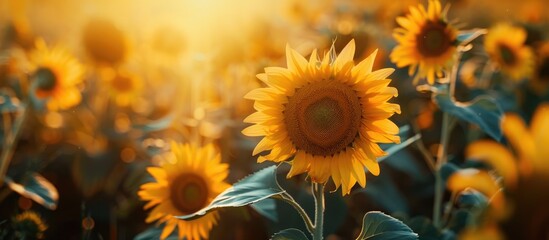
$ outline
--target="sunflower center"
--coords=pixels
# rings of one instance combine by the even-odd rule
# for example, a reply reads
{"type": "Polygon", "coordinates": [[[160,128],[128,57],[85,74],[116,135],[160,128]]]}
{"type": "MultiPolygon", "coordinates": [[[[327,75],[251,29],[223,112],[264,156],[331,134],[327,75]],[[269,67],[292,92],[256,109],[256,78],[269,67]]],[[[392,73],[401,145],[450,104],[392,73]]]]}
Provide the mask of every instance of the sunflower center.
{"type": "Polygon", "coordinates": [[[304,151],[310,154],[321,156],[327,156],[339,153],[352,143],[358,134],[362,116],[361,104],[356,92],[349,86],[336,80],[330,79],[311,83],[296,90],[295,94],[288,99],[284,113],[284,118],[289,136],[296,148],[304,151]]]}
{"type": "Polygon", "coordinates": [[[128,92],[132,90],[133,84],[132,79],[128,78],[130,77],[122,76],[117,76],[111,83],[112,87],[117,91],[120,92],[128,92]]]}
{"type": "Polygon", "coordinates": [[[170,192],[170,196],[173,206],[175,207],[184,214],[190,214],[196,212],[206,206],[208,198],[208,188],[206,183],[204,179],[198,175],[192,174],[183,174],[177,178],[171,183],[170,192]]]}
{"type": "Polygon", "coordinates": [[[514,65],[517,59],[512,49],[506,45],[502,44],[500,44],[499,47],[500,55],[502,60],[504,64],[509,65],[514,65]]]}
{"type": "Polygon", "coordinates": [[[447,24],[441,21],[437,22],[427,21],[416,38],[417,46],[419,51],[421,55],[428,57],[434,57],[439,56],[446,52],[451,46],[453,42],[449,33],[446,28],[447,24]]]}
{"type": "Polygon", "coordinates": [[[538,76],[542,81],[549,82],[549,57],[545,57],[547,58],[542,59],[541,63],[538,68],[538,76]]]}
{"type": "Polygon", "coordinates": [[[37,82],[37,87],[39,90],[46,91],[50,91],[54,89],[57,83],[57,78],[54,72],[49,68],[45,67],[40,67],[42,68],[38,68],[34,74],[35,81],[37,82]]]}

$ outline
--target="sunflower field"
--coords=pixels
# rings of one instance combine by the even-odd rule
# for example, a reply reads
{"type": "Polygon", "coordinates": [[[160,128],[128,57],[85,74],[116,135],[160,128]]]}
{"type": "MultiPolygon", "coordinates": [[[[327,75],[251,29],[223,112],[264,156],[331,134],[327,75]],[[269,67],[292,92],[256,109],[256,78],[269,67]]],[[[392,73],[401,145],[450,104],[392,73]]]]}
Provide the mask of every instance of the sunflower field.
{"type": "Polygon", "coordinates": [[[367,240],[549,240],[549,124],[549,2],[545,0],[401,0],[397,1],[341,0],[0,0],[0,239],[97,239],[344,240],[348,239],[367,240]]]}

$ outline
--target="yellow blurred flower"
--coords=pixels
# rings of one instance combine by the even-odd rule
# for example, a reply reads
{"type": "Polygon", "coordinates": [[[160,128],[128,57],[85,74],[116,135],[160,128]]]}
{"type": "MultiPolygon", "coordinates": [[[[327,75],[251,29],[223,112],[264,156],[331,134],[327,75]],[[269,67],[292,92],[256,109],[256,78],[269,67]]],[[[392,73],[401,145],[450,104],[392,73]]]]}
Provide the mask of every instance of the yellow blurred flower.
{"type": "Polygon", "coordinates": [[[141,79],[137,76],[125,70],[117,70],[107,69],[102,71],[102,78],[105,82],[111,97],[117,105],[122,106],[128,106],[132,101],[138,97],[141,92],[143,88],[143,83],[141,79]]]}
{"type": "Polygon", "coordinates": [[[395,29],[393,35],[398,44],[391,53],[390,58],[399,68],[409,66],[409,76],[418,72],[414,79],[414,84],[421,78],[426,77],[429,84],[434,84],[435,78],[443,76],[443,71],[453,64],[456,51],[457,39],[457,30],[446,19],[447,6],[443,11],[439,0],[429,0],[429,4],[427,9],[421,4],[417,7],[410,7],[410,13],[403,17],[397,17],[396,20],[401,27],[395,29]]]}
{"type": "Polygon", "coordinates": [[[97,19],[92,19],[84,26],[82,39],[84,47],[89,56],[97,63],[101,64],[114,65],[120,64],[126,59],[128,52],[128,45],[126,37],[122,31],[113,23],[108,20],[99,18],[97,19]]]}
{"type": "Polygon", "coordinates": [[[201,148],[195,146],[172,143],[171,150],[175,159],[165,162],[159,167],[151,167],[146,170],[155,178],[156,182],[143,184],[138,194],[142,200],[148,201],[144,208],[148,209],[154,207],[145,221],[149,223],[155,221],[166,224],[161,235],[161,239],[166,239],[177,227],[179,239],[187,239],[191,240],[208,238],[208,233],[217,222],[218,216],[217,212],[208,213],[198,219],[186,221],[175,218],[174,216],[188,215],[196,212],[209,204],[219,194],[231,186],[224,182],[228,174],[228,165],[220,162],[221,157],[212,144],[201,148]]]}
{"type": "Polygon", "coordinates": [[[455,193],[471,188],[476,189],[491,198],[490,205],[491,210],[480,227],[469,229],[463,234],[461,239],[472,239],[473,234],[488,234],[494,237],[489,239],[500,239],[498,232],[505,232],[511,236],[518,234],[525,239],[537,239],[541,236],[547,237],[547,230],[544,224],[549,220],[549,211],[543,205],[549,200],[549,196],[545,193],[547,185],[549,170],[549,162],[547,162],[549,138],[549,103],[543,103],[537,109],[532,119],[529,130],[518,115],[510,113],[506,114],[502,122],[502,128],[507,139],[511,143],[516,154],[512,153],[509,149],[499,143],[489,140],[480,140],[469,145],[466,151],[467,158],[484,162],[492,166],[503,179],[503,184],[506,188],[506,195],[499,190],[501,184],[493,178],[491,174],[484,170],[461,170],[453,174],[448,181],[448,188],[455,193]],[[498,223],[510,226],[499,230],[493,227],[498,223]]]}
{"type": "Polygon", "coordinates": [[[337,187],[342,186],[342,194],[348,194],[357,181],[364,188],[366,183],[364,166],[374,175],[378,175],[380,171],[376,158],[386,154],[377,143],[400,143],[398,135],[399,129],[389,118],[395,113],[400,113],[400,105],[386,102],[398,94],[396,89],[388,86],[391,80],[386,78],[395,70],[387,68],[371,72],[376,52],[358,64],[354,63],[355,44],[353,39],[334,60],[328,52],[321,61],[315,49],[312,53],[309,61],[289,47],[286,48],[287,68],[267,67],[264,73],[256,76],[269,87],[252,90],[244,97],[255,101],[256,112],[247,117],[244,121],[255,124],[243,130],[246,136],[264,136],[253,151],[253,156],[270,149],[270,154],[258,157],[258,163],[266,160],[281,162],[293,158],[290,162],[292,166],[287,178],[307,171],[313,182],[324,183],[331,177],[337,187]]]}
{"type": "Polygon", "coordinates": [[[48,229],[45,223],[37,213],[32,211],[26,211],[22,213],[15,216],[13,220],[13,226],[15,231],[15,235],[17,239],[42,239],[44,236],[44,232],[48,229]]]}
{"type": "Polygon", "coordinates": [[[36,42],[35,49],[30,53],[29,57],[33,83],[35,87],[34,92],[35,96],[39,99],[45,99],[47,102],[47,108],[51,110],[59,110],[67,109],[76,105],[81,102],[81,95],[80,91],[76,86],[83,81],[84,69],[80,62],[75,58],[65,49],[59,46],[48,48],[44,41],[41,39],[36,42]]]}
{"type": "Polygon", "coordinates": [[[530,81],[532,88],[537,94],[541,95],[546,94],[549,86],[549,41],[546,41],[537,48],[536,52],[537,58],[535,71],[533,81],[530,81]]]}
{"type": "Polygon", "coordinates": [[[523,28],[510,25],[506,23],[500,23],[489,29],[484,42],[486,52],[488,53],[492,61],[497,64],[503,73],[507,75],[512,79],[516,81],[532,76],[534,65],[534,57],[531,49],[525,45],[527,34],[523,28]]]}

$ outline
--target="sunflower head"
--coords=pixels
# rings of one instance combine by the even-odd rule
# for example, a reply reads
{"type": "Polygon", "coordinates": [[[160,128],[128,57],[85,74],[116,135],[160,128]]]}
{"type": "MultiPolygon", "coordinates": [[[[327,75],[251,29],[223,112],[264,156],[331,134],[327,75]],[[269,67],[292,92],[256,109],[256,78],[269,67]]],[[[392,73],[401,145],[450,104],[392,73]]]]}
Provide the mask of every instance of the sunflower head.
{"type": "Polygon", "coordinates": [[[357,181],[363,188],[366,183],[364,166],[375,175],[379,175],[379,167],[376,158],[385,154],[377,144],[399,142],[398,128],[389,118],[395,113],[400,113],[400,106],[386,102],[397,95],[397,89],[388,86],[391,80],[386,78],[395,70],[387,68],[372,72],[376,51],[362,62],[355,65],[353,58],[355,50],[355,43],[352,39],[334,60],[328,53],[320,60],[315,49],[308,60],[291,48],[286,48],[288,68],[270,67],[265,68],[265,73],[257,75],[259,79],[265,83],[268,87],[253,90],[244,97],[254,100],[256,112],[247,117],[244,121],[255,124],[243,130],[244,134],[250,136],[264,136],[253,151],[254,155],[270,149],[270,154],[258,158],[259,163],[266,160],[277,162],[287,161],[293,165],[287,177],[307,172],[313,182],[324,183],[331,177],[337,187],[342,186],[343,194],[348,194],[357,181]]]}
{"type": "Polygon", "coordinates": [[[217,221],[218,217],[218,212],[209,213],[198,219],[187,221],[178,219],[174,217],[194,213],[206,206],[218,195],[231,186],[224,181],[228,174],[228,165],[221,163],[221,158],[212,144],[201,148],[195,146],[172,143],[171,148],[173,155],[173,161],[166,162],[159,167],[148,167],[148,172],[155,178],[156,182],[143,184],[138,194],[141,199],[149,202],[145,205],[145,209],[153,208],[145,222],[157,221],[166,224],[161,235],[161,239],[166,239],[177,227],[179,238],[194,239],[207,238],[210,230],[217,221]]]}
{"type": "Polygon", "coordinates": [[[111,96],[114,100],[117,105],[122,106],[127,106],[137,97],[138,97],[143,87],[143,83],[141,79],[137,76],[129,72],[124,70],[120,70],[116,71],[112,69],[108,68],[101,71],[101,77],[104,81],[111,96]]]}
{"type": "Polygon", "coordinates": [[[398,44],[391,53],[390,58],[398,67],[404,67],[409,66],[409,74],[412,75],[419,71],[414,79],[415,84],[419,78],[426,77],[429,84],[434,84],[436,77],[442,77],[445,69],[452,65],[457,47],[457,29],[450,24],[446,18],[447,7],[442,11],[441,3],[437,0],[430,0],[427,9],[422,5],[415,7],[410,7],[410,12],[404,17],[397,17],[397,23],[401,26],[394,30],[393,35],[398,44]]]}
{"type": "Polygon", "coordinates": [[[122,31],[115,26],[111,21],[104,19],[93,19],[84,26],[82,40],[86,51],[95,62],[110,65],[115,65],[123,62],[127,54],[128,48],[125,37],[122,31]]]}
{"type": "Polygon", "coordinates": [[[14,217],[12,221],[14,232],[15,230],[15,235],[17,239],[42,239],[47,228],[46,224],[44,222],[41,218],[36,212],[30,211],[26,211],[14,217]]]}
{"type": "Polygon", "coordinates": [[[549,41],[540,45],[536,51],[537,55],[537,59],[536,64],[533,81],[530,82],[532,86],[534,91],[535,91],[541,95],[546,93],[548,89],[549,85],[549,41]]]}
{"type": "Polygon", "coordinates": [[[81,96],[77,85],[83,81],[84,69],[80,63],[64,49],[58,46],[52,48],[48,48],[43,40],[36,41],[36,48],[30,54],[31,69],[34,88],[32,93],[39,99],[43,99],[47,101],[47,106],[49,110],[67,109],[76,105],[81,101],[81,96]]]}
{"type": "Polygon", "coordinates": [[[484,44],[486,51],[494,63],[497,64],[503,73],[507,75],[512,79],[516,81],[530,77],[534,70],[534,56],[531,49],[525,44],[527,33],[523,28],[504,23],[500,23],[489,29],[488,34],[486,35],[484,44]]]}

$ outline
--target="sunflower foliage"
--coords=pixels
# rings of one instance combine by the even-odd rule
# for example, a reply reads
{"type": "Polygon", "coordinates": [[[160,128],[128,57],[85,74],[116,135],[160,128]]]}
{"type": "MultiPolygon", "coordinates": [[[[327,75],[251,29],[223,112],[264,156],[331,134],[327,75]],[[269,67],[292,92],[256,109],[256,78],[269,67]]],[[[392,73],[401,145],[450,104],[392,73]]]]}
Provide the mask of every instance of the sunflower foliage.
{"type": "Polygon", "coordinates": [[[186,1],[97,1],[89,0],[55,1],[1,0],[0,13],[0,239],[234,239],[317,240],[328,239],[388,239],[463,240],[548,239],[549,134],[549,6],[544,0],[500,1],[401,0],[397,1],[322,0],[186,1]]]}

